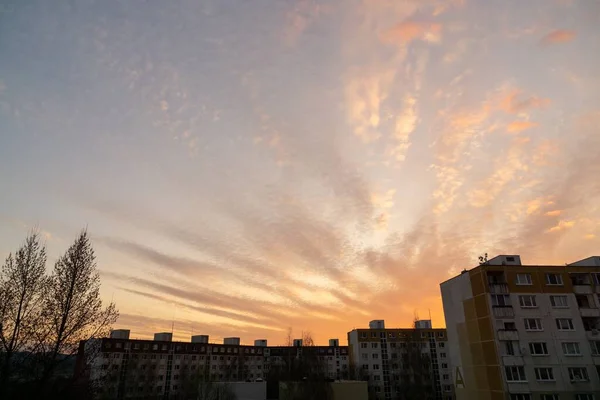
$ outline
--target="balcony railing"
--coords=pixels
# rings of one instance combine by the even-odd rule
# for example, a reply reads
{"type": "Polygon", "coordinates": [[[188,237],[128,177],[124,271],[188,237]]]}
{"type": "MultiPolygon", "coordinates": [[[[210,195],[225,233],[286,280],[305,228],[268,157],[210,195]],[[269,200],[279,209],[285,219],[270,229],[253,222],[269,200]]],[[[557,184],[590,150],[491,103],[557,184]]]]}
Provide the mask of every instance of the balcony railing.
{"type": "Polygon", "coordinates": [[[512,306],[496,306],[492,307],[494,317],[497,318],[514,318],[515,315],[514,310],[512,306]]]}
{"type": "Polygon", "coordinates": [[[519,340],[519,334],[517,330],[507,330],[501,329],[499,330],[498,331],[498,340],[502,340],[517,341],[519,340]]]}

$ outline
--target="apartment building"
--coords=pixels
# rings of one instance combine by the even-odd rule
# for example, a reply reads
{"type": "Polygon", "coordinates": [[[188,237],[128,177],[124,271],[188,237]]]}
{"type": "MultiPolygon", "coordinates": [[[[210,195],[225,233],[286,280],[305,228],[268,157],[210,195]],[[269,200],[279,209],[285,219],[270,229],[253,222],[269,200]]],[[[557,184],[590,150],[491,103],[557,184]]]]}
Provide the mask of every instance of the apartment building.
{"type": "Polygon", "coordinates": [[[103,379],[106,391],[113,398],[176,398],[187,386],[197,384],[198,379],[214,382],[259,381],[266,380],[270,369],[284,364],[289,360],[310,356],[319,361],[325,375],[332,379],[341,379],[345,377],[349,368],[348,347],[339,345],[338,339],[332,339],[329,346],[302,346],[302,340],[298,339],[294,341],[295,346],[281,346],[269,347],[266,340],[256,340],[253,345],[241,345],[238,337],[225,338],[222,343],[210,343],[207,335],[193,335],[190,342],[172,342],[172,333],[156,333],[153,340],[130,339],[130,330],[116,330],[111,333],[111,337],[82,342],[79,349],[77,364],[80,369],[89,366],[89,379],[93,381],[103,379]]]}
{"type": "Polygon", "coordinates": [[[453,400],[453,389],[448,360],[446,329],[432,329],[430,320],[416,321],[414,329],[399,328],[385,328],[384,320],[375,320],[370,322],[368,329],[354,329],[348,333],[348,340],[351,363],[351,368],[355,368],[361,373],[368,377],[370,389],[377,399],[393,400],[403,398],[409,390],[413,390],[420,384],[427,396],[418,399],[453,400]]]}
{"type": "Polygon", "coordinates": [[[449,357],[457,399],[525,400],[600,400],[600,257],[592,257],[566,265],[552,266],[523,266],[519,255],[500,255],[441,284],[441,290],[448,337],[449,357]]]}

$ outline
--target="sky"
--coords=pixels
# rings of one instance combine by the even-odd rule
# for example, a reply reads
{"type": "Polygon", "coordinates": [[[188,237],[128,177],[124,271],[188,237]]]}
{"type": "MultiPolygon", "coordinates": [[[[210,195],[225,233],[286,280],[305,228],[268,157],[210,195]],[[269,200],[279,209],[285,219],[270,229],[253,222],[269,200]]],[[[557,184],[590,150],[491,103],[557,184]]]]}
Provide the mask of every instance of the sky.
{"type": "Polygon", "coordinates": [[[102,298],[116,303],[121,315],[114,327],[131,329],[133,338],[150,338],[153,332],[174,331],[175,340],[189,340],[190,334],[209,334],[212,342],[228,336],[240,336],[244,344],[263,338],[282,345],[290,327],[295,337],[309,330],[318,344],[337,337],[345,344],[348,330],[367,327],[371,319],[385,319],[387,327],[409,327],[416,316],[444,327],[439,283],[474,265],[481,254],[520,254],[525,264],[564,264],[600,253],[600,2],[589,0],[250,0],[74,0],[67,2],[0,0],[0,259],[17,249],[29,231],[39,228],[49,252],[48,270],[84,227],[92,237],[102,281],[102,298]]]}

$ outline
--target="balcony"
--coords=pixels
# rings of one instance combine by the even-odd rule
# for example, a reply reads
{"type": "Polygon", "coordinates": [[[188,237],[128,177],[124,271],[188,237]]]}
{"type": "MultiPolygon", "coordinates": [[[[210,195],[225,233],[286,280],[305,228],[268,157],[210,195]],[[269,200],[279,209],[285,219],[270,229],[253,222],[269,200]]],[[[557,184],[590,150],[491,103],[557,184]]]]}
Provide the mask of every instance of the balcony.
{"type": "Polygon", "coordinates": [[[505,283],[491,283],[490,281],[489,287],[490,293],[495,294],[507,294],[509,293],[509,289],[507,284],[505,283]]]}
{"type": "Polygon", "coordinates": [[[499,329],[498,332],[498,340],[503,341],[518,341],[519,339],[519,334],[517,330],[511,330],[499,329]]]}
{"type": "Polygon", "coordinates": [[[594,308],[580,308],[580,313],[583,318],[585,318],[600,317],[600,309],[594,308]]]}
{"type": "Polygon", "coordinates": [[[582,316],[582,319],[585,331],[594,332],[598,332],[600,329],[600,318],[596,317],[586,317],[582,316]]]}
{"type": "Polygon", "coordinates": [[[591,284],[592,282],[590,274],[584,273],[570,273],[569,275],[572,283],[574,292],[577,294],[587,294],[592,293],[592,289],[591,284]]]}
{"type": "Polygon", "coordinates": [[[495,318],[514,318],[515,315],[514,310],[512,306],[493,306],[492,308],[493,314],[495,318]]]}

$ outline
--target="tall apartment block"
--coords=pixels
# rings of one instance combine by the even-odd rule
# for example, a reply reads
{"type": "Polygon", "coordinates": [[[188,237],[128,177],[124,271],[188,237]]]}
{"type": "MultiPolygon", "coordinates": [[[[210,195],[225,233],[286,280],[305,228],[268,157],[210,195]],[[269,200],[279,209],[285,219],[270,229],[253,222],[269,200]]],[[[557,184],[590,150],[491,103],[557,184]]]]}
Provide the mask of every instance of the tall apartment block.
{"type": "Polygon", "coordinates": [[[507,400],[600,400],[600,257],[591,257],[571,264],[555,266],[523,266],[519,255],[500,255],[441,284],[441,290],[448,337],[449,357],[457,399],[507,400]]]}
{"type": "Polygon", "coordinates": [[[284,365],[287,360],[309,356],[314,360],[319,360],[325,375],[332,379],[343,379],[348,376],[349,366],[348,346],[339,346],[338,339],[331,339],[328,346],[302,346],[302,339],[294,339],[294,346],[267,346],[267,340],[256,340],[253,345],[241,345],[238,337],[225,338],[221,344],[210,343],[207,335],[191,336],[191,342],[172,342],[172,333],[156,333],[153,340],[130,339],[130,330],[116,330],[111,333],[111,337],[87,341],[80,344],[77,360],[77,367],[81,372],[89,365],[88,378],[92,381],[109,376],[104,382],[106,391],[113,398],[121,399],[134,398],[176,398],[186,385],[192,384],[199,375],[205,381],[220,382],[257,381],[266,380],[270,368],[280,365],[284,365]]]}
{"type": "Polygon", "coordinates": [[[348,333],[348,344],[351,361],[351,368],[356,368],[369,379],[369,386],[377,399],[388,400],[403,398],[409,390],[413,390],[419,382],[427,388],[421,393],[428,393],[427,397],[417,397],[421,400],[431,399],[442,400],[453,400],[453,391],[448,360],[446,329],[432,329],[430,320],[416,321],[415,329],[397,328],[386,328],[383,320],[370,321],[369,329],[354,329],[348,333]]]}

